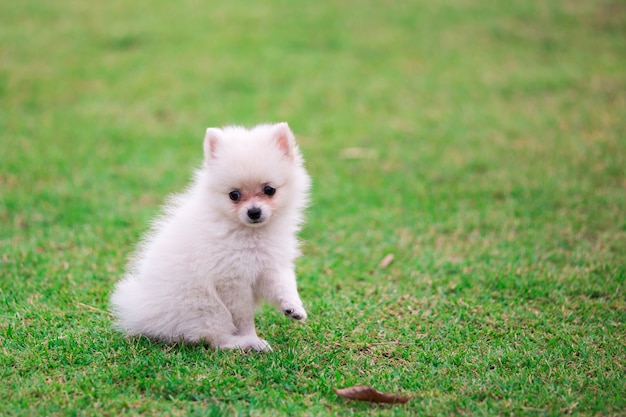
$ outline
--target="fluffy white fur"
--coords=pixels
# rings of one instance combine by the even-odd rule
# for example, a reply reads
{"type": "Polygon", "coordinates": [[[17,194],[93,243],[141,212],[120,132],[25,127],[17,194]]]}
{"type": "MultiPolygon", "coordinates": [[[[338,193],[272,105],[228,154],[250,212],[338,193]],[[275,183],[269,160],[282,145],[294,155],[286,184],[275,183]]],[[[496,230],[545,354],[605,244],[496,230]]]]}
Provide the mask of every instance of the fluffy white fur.
{"type": "Polygon", "coordinates": [[[217,348],[234,348],[262,351],[271,349],[269,344],[257,336],[254,321],[254,309],[262,299],[277,306],[288,317],[302,321],[307,317],[297,290],[293,262],[299,254],[296,234],[303,220],[303,211],[307,204],[310,182],[292,132],[285,122],[274,125],[259,125],[249,130],[241,127],[208,128],[204,142],[204,163],[187,192],[173,198],[137,251],[123,279],[116,286],[110,301],[119,327],[129,335],[143,335],[168,342],[206,342],[217,348]]]}

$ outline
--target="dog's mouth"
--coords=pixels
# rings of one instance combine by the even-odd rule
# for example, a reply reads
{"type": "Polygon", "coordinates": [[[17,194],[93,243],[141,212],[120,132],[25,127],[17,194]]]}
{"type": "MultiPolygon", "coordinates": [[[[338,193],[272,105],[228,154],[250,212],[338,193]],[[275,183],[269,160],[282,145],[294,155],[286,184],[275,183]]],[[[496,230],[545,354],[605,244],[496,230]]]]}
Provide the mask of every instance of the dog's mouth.
{"type": "Polygon", "coordinates": [[[249,227],[254,228],[262,227],[267,221],[266,220],[268,219],[258,219],[254,220],[250,219],[246,219],[246,220],[244,223],[245,225],[249,227]]]}

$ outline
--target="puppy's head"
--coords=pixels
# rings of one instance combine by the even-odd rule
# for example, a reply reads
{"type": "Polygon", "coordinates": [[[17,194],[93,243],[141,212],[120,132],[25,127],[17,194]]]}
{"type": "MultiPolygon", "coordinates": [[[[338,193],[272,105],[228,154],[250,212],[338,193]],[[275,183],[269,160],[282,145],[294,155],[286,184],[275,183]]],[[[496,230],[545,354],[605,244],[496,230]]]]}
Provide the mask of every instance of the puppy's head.
{"type": "Polygon", "coordinates": [[[299,213],[306,203],[310,181],[302,165],[302,160],[292,132],[285,122],[274,125],[261,125],[249,130],[239,127],[228,127],[223,129],[209,128],[204,139],[205,168],[208,172],[210,186],[215,205],[227,218],[249,227],[261,227],[278,216],[299,219],[299,213]]]}

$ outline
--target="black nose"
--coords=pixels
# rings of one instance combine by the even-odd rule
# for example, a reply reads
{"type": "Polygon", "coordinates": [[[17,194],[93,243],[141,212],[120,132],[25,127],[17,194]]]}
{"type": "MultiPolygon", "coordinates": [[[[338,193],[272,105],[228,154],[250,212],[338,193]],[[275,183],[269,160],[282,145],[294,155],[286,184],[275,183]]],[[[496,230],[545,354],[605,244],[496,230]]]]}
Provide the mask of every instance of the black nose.
{"type": "Polygon", "coordinates": [[[250,208],[247,212],[248,217],[252,220],[259,220],[261,216],[262,211],[261,209],[257,207],[252,207],[254,208],[250,208]]]}

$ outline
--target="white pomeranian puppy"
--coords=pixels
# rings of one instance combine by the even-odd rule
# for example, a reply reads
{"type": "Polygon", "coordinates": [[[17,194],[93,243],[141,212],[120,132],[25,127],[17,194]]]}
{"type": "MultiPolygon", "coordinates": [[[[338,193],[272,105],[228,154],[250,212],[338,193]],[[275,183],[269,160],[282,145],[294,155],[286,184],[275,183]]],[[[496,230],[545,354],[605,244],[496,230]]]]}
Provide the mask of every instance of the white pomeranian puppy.
{"type": "Polygon", "coordinates": [[[208,128],[204,141],[204,162],[190,188],[184,193],[173,198],[161,218],[157,220],[135,255],[124,278],[117,284],[111,298],[112,307],[119,327],[128,335],[142,335],[167,342],[205,342],[216,348],[264,351],[271,350],[270,345],[257,336],[254,321],[255,308],[262,299],[277,306],[287,317],[303,322],[307,316],[297,290],[294,263],[299,253],[296,235],[303,220],[303,213],[308,201],[310,182],[292,132],[286,123],[272,125],[259,125],[249,130],[241,127],[208,128]]]}

